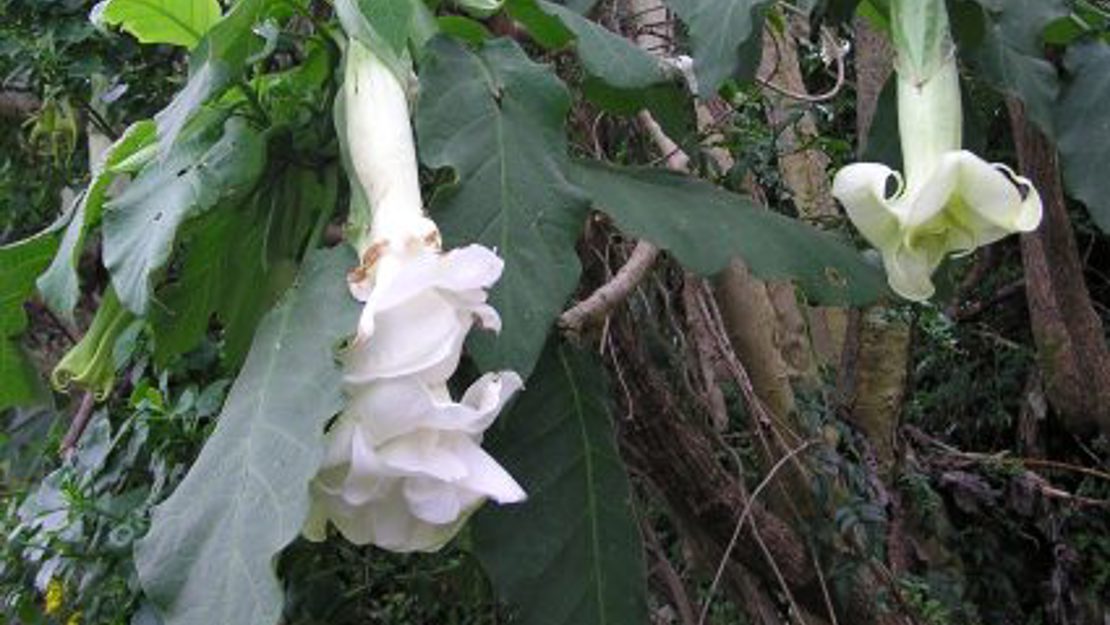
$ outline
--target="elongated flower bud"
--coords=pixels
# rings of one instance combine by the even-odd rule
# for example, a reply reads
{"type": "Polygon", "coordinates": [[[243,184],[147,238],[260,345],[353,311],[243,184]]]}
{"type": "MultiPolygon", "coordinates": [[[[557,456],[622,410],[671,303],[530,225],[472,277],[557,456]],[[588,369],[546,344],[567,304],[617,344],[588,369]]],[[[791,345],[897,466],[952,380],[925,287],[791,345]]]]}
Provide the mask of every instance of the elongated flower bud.
{"type": "Polygon", "coordinates": [[[348,47],[342,96],[345,100],[347,143],[354,175],[365,192],[373,213],[369,244],[389,246],[396,251],[413,246],[438,245],[438,229],[424,215],[419,183],[417,162],[406,94],[402,84],[382,60],[356,39],[351,38],[348,47]]]}
{"type": "Polygon", "coordinates": [[[68,351],[52,372],[51,381],[58,390],[66,391],[72,383],[94,392],[97,400],[103,400],[108,396],[114,383],[115,369],[113,354],[116,341],[135,317],[121,305],[113,289],[108,289],[103,298],[89,329],[78,343],[68,351]]]}

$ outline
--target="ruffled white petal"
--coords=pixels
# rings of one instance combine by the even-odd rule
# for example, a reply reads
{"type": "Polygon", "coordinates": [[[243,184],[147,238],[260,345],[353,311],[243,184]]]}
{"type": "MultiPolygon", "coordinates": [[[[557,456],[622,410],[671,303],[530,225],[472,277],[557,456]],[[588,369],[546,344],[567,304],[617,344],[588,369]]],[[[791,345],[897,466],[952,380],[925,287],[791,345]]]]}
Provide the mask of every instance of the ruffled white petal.
{"type": "Polygon", "coordinates": [[[834,178],[832,193],[845,208],[849,217],[866,240],[877,248],[882,249],[888,246],[899,237],[901,221],[900,217],[896,212],[897,204],[887,198],[886,189],[889,180],[893,178],[898,181],[898,188],[893,197],[897,197],[901,193],[902,181],[898,173],[884,165],[873,163],[859,163],[846,166],[839,170],[834,178]]]}

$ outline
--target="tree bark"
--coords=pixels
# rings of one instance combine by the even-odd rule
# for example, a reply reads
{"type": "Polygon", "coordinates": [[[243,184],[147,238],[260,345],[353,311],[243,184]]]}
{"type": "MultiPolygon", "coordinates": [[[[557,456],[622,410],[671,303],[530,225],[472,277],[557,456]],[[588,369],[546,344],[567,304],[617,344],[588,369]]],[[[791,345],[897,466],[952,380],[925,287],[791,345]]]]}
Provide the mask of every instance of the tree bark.
{"type": "MultiPolygon", "coordinates": [[[[613,321],[612,330],[618,358],[624,368],[637,374],[625,377],[634,410],[630,418],[619,422],[619,435],[624,455],[636,472],[644,476],[664,499],[685,536],[691,537],[705,566],[714,569],[733,536],[741,512],[749,505],[752,513],[729,557],[741,571],[752,571],[768,588],[779,588],[777,567],[799,607],[812,616],[827,614],[827,608],[806,538],[761,502],[750,500],[736,475],[720,463],[717,445],[695,419],[688,419],[665,377],[653,366],[637,336],[634,321],[625,312],[613,321]],[[771,558],[765,557],[761,543],[767,547],[771,558]],[[758,528],[758,538],[752,528],[758,528]]],[[[894,613],[882,611],[876,603],[883,584],[864,566],[852,581],[844,623],[857,625],[905,623],[909,621],[894,613]]]]}
{"type": "MultiPolygon", "coordinates": [[[[890,317],[881,306],[851,314],[838,379],[838,395],[842,411],[867,437],[879,463],[879,474],[889,479],[896,456],[894,443],[906,387],[911,335],[908,325],[903,321],[890,317]]],[[[864,137],[868,134],[880,92],[892,71],[892,49],[886,38],[872,30],[865,20],[860,19],[855,21],[856,33],[857,109],[857,136],[864,137]]]]}
{"type": "Polygon", "coordinates": [[[1043,201],[1044,215],[1041,226],[1034,232],[1021,235],[1021,246],[1028,303],[1039,361],[1049,402],[1068,429],[1080,433],[1088,433],[1096,429],[1110,435],[1110,359],[1103,326],[1093,307],[1083,276],[1083,268],[1067,212],[1055,150],[1044,135],[1028,122],[1022,105],[1012,98],[1008,103],[1020,168],[1038,190],[1043,201]]]}

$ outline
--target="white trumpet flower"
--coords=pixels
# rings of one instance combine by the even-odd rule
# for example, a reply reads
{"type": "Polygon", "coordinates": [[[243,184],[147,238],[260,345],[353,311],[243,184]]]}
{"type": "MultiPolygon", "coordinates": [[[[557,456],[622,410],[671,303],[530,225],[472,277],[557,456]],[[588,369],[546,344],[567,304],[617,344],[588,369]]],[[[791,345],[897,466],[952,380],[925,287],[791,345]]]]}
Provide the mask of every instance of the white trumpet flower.
{"type": "Polygon", "coordinates": [[[962,148],[962,113],[956,60],[948,36],[948,24],[943,2],[932,0],[895,0],[891,6],[898,50],[897,85],[899,128],[906,177],[877,162],[847,165],[835,175],[832,191],[864,238],[880,252],[891,289],[908,300],[926,300],[936,291],[930,277],[947,255],[966,253],[1013,233],[1033,231],[1041,222],[1042,201],[1029,179],[1018,176],[1005,165],[989,163],[962,148]],[[890,181],[896,182],[893,194],[886,193],[890,181]]]}
{"type": "Polygon", "coordinates": [[[329,447],[324,465],[313,485],[315,508],[304,533],[310,538],[323,539],[324,521],[330,519],[344,536],[356,544],[371,543],[394,551],[431,551],[439,548],[457,533],[469,515],[488,497],[501,504],[523,501],[525,492],[501,466],[480,447],[482,432],[490,425],[505,402],[522,384],[516,373],[487,374],[474,383],[458,403],[452,401],[444,385],[427,385],[412,376],[386,380],[352,389],[352,402],[328,435],[329,447]]]}
{"type": "Polygon", "coordinates": [[[465,337],[476,321],[484,328],[496,331],[500,330],[500,317],[486,302],[486,291],[501,275],[503,262],[494,252],[478,244],[443,253],[429,250],[407,255],[389,254],[379,259],[372,278],[366,278],[351,285],[354,296],[365,302],[355,342],[347,359],[347,379],[349,383],[367,382],[374,379],[419,373],[430,383],[444,383],[457,366],[465,337]]]}
{"type": "Polygon", "coordinates": [[[346,115],[346,137],[352,172],[373,209],[369,232],[357,236],[363,264],[349,275],[350,292],[365,305],[354,338],[344,358],[344,382],[349,404],[326,435],[327,449],[324,463],[311,485],[312,503],[304,535],[322,541],[330,521],[348,541],[403,552],[437,550],[457,533],[471,513],[489,498],[499,503],[521,502],[526,494],[509,473],[481,448],[482,436],[510,397],[523,385],[515,372],[488,373],[477,380],[457,403],[446,387],[460,360],[465,337],[475,324],[492,331],[500,330],[500,317],[487,303],[487,291],[501,275],[504,263],[493,251],[476,244],[442,253],[438,229],[423,213],[407,99],[399,80],[372,52],[353,39],[349,43],[343,96],[346,115]]]}

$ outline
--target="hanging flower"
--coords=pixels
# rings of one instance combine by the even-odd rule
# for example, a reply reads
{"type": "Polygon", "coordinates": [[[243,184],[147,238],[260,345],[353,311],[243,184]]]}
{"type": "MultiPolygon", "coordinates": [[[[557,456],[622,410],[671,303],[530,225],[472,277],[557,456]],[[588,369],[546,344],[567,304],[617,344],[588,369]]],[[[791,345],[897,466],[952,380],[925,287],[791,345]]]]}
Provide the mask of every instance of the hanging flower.
{"type": "Polygon", "coordinates": [[[486,290],[500,277],[504,263],[494,252],[478,244],[444,253],[429,249],[406,255],[390,254],[378,260],[375,273],[351,284],[352,294],[366,303],[361,316],[355,342],[348,357],[346,375],[349,383],[365,382],[374,379],[419,373],[431,383],[444,383],[457,366],[465,337],[476,321],[484,328],[496,331],[500,330],[500,317],[486,302],[486,290]]]}
{"type": "Polygon", "coordinates": [[[895,0],[891,7],[897,62],[899,129],[906,177],[877,162],[848,165],[835,175],[832,191],[864,238],[880,252],[892,289],[904,298],[917,301],[929,299],[936,291],[930,277],[947,255],[967,253],[1016,232],[1033,231],[1039,224],[1042,212],[1041,198],[1028,179],[1018,176],[1005,165],[989,163],[962,148],[962,110],[956,61],[949,37],[944,3],[938,0],[895,0]],[[889,182],[895,181],[895,192],[887,194],[889,182]]]}
{"type": "Polygon", "coordinates": [[[313,486],[314,497],[322,503],[306,531],[310,538],[323,538],[323,518],[329,518],[347,539],[359,544],[371,543],[394,551],[435,551],[456,534],[467,518],[488,497],[502,504],[523,501],[525,492],[501,466],[480,447],[482,432],[490,425],[505,402],[522,384],[516,373],[487,374],[473,384],[460,402],[452,401],[445,385],[427,385],[412,375],[357,387],[352,401],[328,436],[329,446],[324,466],[313,486]]]}
{"type": "Polygon", "coordinates": [[[108,397],[114,383],[116,366],[113,353],[117,340],[135,317],[120,304],[114,290],[109,288],[105,294],[89,328],[79,342],[66,353],[51,374],[52,384],[60,391],[65,391],[73,384],[94,392],[96,399],[101,402],[108,397]]]}
{"type": "Polygon", "coordinates": [[[488,373],[475,381],[458,402],[453,399],[446,384],[460,362],[465,337],[475,324],[492,331],[500,330],[500,317],[487,302],[487,291],[501,275],[504,263],[493,251],[476,244],[443,253],[436,225],[423,214],[406,98],[400,83],[378,58],[358,42],[350,40],[344,88],[347,141],[353,175],[373,209],[368,232],[355,234],[363,264],[349,275],[350,292],[365,304],[355,336],[344,358],[344,384],[350,403],[327,434],[327,453],[322,468],[311,484],[312,504],[304,532],[309,539],[323,540],[329,521],[350,541],[402,552],[437,550],[457,533],[471,513],[489,498],[501,504],[523,501],[526,493],[481,446],[482,436],[510,397],[523,385],[515,372],[488,373]]]}

